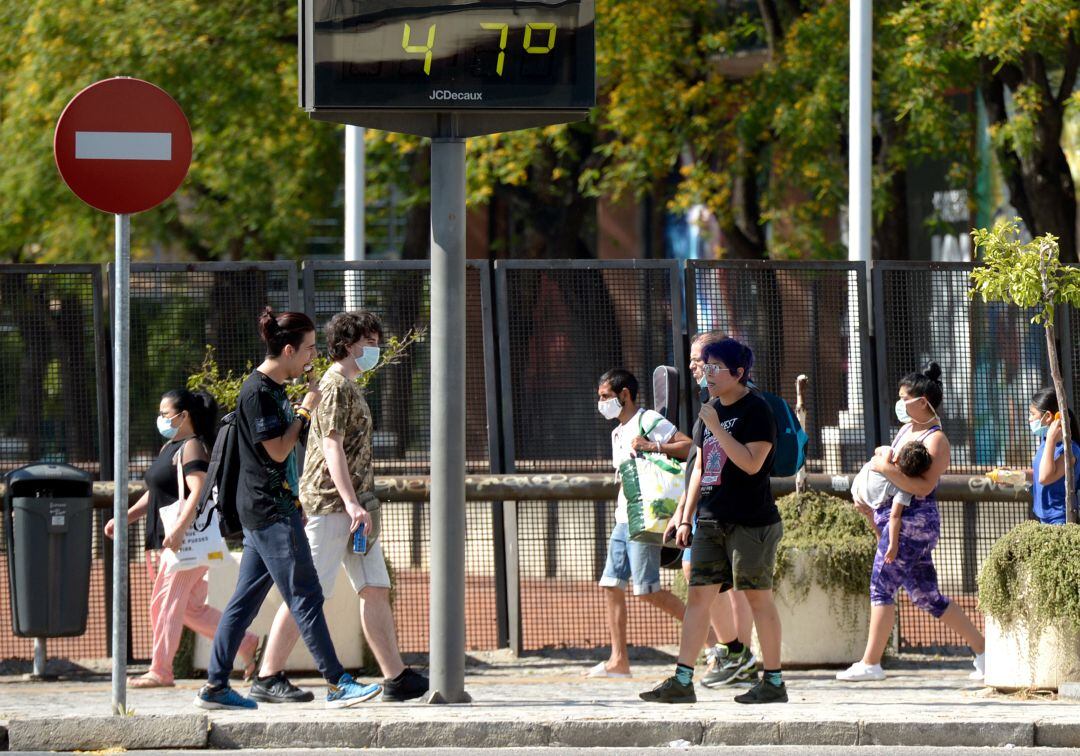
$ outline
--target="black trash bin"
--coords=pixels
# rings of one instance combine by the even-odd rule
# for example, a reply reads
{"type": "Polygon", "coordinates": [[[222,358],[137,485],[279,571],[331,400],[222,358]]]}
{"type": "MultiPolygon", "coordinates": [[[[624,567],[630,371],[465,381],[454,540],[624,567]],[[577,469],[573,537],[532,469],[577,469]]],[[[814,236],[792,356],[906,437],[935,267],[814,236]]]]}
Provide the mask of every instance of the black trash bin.
{"type": "Polygon", "coordinates": [[[85,632],[87,623],[92,534],[92,478],[88,473],[68,465],[37,463],[14,470],[6,476],[7,485],[3,510],[14,635],[39,638],[77,636],[85,632]]]}

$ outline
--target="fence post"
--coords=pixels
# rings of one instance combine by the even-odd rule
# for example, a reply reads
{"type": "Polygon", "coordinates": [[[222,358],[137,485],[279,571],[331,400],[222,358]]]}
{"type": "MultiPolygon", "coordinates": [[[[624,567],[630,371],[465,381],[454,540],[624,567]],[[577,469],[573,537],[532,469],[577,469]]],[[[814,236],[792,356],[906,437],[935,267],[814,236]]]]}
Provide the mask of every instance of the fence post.
{"type": "MultiPolygon", "coordinates": [[[[516,457],[514,439],[512,370],[509,327],[509,309],[507,287],[507,270],[500,260],[494,263],[495,289],[495,320],[498,343],[499,365],[500,410],[499,417],[501,432],[503,470],[508,473],[516,472],[516,457]]],[[[503,503],[503,528],[508,640],[510,649],[516,657],[523,653],[523,620],[521,610],[521,586],[518,529],[518,501],[503,503]]],[[[489,415],[489,424],[494,421],[489,415]]]]}
{"type": "MultiPolygon", "coordinates": [[[[493,313],[492,288],[490,263],[470,261],[469,267],[478,270],[481,301],[487,424],[488,438],[489,470],[493,473],[505,473],[505,462],[503,454],[501,415],[501,393],[499,389],[499,354],[496,347],[497,339],[496,320],[493,313]]],[[[504,502],[491,502],[493,561],[496,603],[497,648],[505,648],[510,646],[509,605],[507,575],[507,534],[505,530],[504,502]]]]}

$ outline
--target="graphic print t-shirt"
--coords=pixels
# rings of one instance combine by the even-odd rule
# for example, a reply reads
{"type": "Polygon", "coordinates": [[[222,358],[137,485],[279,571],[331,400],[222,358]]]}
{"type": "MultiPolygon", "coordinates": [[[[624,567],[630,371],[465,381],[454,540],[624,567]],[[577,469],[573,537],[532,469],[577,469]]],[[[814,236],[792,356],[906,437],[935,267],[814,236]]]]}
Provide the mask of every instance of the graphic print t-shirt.
{"type": "Polygon", "coordinates": [[[248,529],[259,529],[276,521],[287,518],[296,511],[299,488],[296,452],[295,447],[283,462],[276,462],[269,455],[261,442],[282,437],[296,418],[284,387],[256,370],[244,381],[239,395],[237,421],[240,468],[236,503],[241,524],[248,529]]]}
{"type": "Polygon", "coordinates": [[[758,527],[780,522],[780,516],[772,495],[769,478],[772,467],[776,438],[775,420],[766,401],[752,391],[732,405],[723,406],[718,398],[710,403],[717,412],[721,425],[741,444],[763,441],[773,445],[762,467],[757,473],[750,475],[729,460],[717,439],[700,421],[694,427],[694,442],[702,461],[701,495],[697,512],[698,519],[758,527]]]}

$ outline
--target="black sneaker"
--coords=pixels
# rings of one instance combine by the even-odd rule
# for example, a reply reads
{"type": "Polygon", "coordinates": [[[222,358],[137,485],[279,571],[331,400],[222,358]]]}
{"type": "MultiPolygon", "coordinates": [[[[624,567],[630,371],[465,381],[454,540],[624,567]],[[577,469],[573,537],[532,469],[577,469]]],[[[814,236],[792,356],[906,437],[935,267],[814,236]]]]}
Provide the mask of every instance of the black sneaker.
{"type": "Polygon", "coordinates": [[[749,647],[744,646],[743,651],[739,654],[727,656],[726,658],[718,657],[715,663],[704,675],[701,680],[703,686],[710,689],[732,684],[753,678],[757,659],[750,651],[749,647]]]}
{"type": "Polygon", "coordinates": [[[763,677],[755,686],[745,693],[734,697],[735,702],[746,704],[760,704],[788,702],[786,687],[783,681],[778,685],[770,684],[763,677]]]}
{"type": "Polygon", "coordinates": [[[685,685],[681,684],[676,677],[672,676],[665,680],[650,691],[644,692],[639,696],[643,701],[674,704],[696,703],[696,696],[692,682],[685,685]]]}
{"type": "Polygon", "coordinates": [[[418,698],[424,695],[429,690],[429,682],[428,678],[407,667],[396,678],[383,680],[383,691],[381,700],[387,702],[402,702],[418,698]]]}
{"type": "Polygon", "coordinates": [[[285,675],[283,670],[274,675],[264,678],[256,676],[251,685],[249,697],[257,701],[267,703],[306,703],[314,700],[314,694],[294,686],[285,675]]]}

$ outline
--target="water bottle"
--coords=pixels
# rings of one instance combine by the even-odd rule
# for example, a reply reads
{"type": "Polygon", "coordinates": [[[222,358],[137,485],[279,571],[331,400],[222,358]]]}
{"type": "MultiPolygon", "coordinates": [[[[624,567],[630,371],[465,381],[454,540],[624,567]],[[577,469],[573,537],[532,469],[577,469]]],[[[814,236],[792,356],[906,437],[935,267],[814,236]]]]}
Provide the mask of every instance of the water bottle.
{"type": "Polygon", "coordinates": [[[366,537],[364,533],[364,526],[362,522],[353,534],[352,543],[352,549],[353,553],[362,554],[366,553],[366,537]]]}
{"type": "Polygon", "coordinates": [[[1026,485],[1027,481],[1027,476],[1025,471],[1002,468],[998,468],[990,471],[986,476],[994,483],[1001,486],[1006,486],[1021,487],[1026,485]]]}

